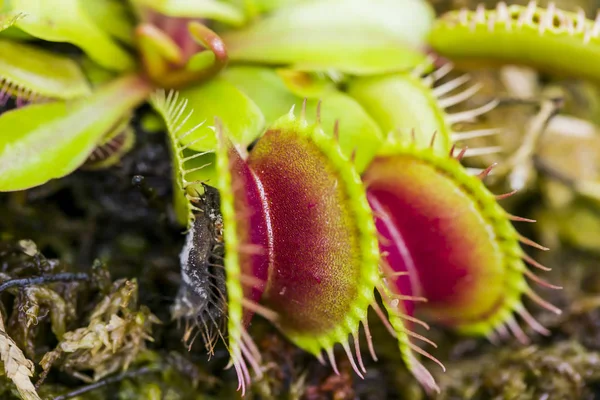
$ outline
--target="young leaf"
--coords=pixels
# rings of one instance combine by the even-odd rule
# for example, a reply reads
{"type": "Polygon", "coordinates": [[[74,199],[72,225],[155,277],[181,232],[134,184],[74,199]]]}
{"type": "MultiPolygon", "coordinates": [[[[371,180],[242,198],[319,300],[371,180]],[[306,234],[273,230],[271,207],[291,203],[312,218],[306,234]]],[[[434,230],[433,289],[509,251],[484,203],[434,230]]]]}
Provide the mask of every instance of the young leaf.
{"type": "Polygon", "coordinates": [[[80,5],[78,0],[62,0],[58,2],[43,0],[11,0],[12,12],[25,12],[26,16],[15,23],[16,27],[37,38],[53,42],[67,42],[79,47],[83,50],[96,62],[106,68],[117,70],[131,70],[136,66],[132,57],[109,37],[107,33],[98,28],[80,5]]]}
{"type": "Polygon", "coordinates": [[[150,85],[139,76],[126,76],[108,85],[102,87],[92,96],[68,102],[57,102],[33,105],[0,114],[0,154],[0,191],[12,191],[25,189],[40,185],[51,179],[62,177],[72,172],[84,162],[104,136],[121,118],[144,100],[151,90],[150,85]]]}
{"type": "Polygon", "coordinates": [[[425,38],[434,18],[433,10],[425,1],[417,0],[396,1],[392,0],[324,0],[305,2],[281,8],[272,14],[246,29],[224,34],[223,39],[227,46],[231,61],[254,62],[274,64],[292,64],[299,69],[320,70],[331,68],[354,74],[371,74],[402,70],[413,67],[426,57],[419,51],[424,46],[425,38]]]}

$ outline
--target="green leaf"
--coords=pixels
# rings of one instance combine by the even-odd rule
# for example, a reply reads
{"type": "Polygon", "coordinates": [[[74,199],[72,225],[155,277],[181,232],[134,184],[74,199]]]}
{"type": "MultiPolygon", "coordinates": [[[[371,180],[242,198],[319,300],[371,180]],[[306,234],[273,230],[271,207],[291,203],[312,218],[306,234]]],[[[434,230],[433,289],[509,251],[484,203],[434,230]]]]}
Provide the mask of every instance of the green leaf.
{"type": "Polygon", "coordinates": [[[79,0],[80,6],[98,27],[120,41],[129,45],[133,45],[134,41],[133,22],[132,17],[126,3],[119,0],[79,0]]]}
{"type": "Polygon", "coordinates": [[[100,66],[88,57],[85,56],[80,59],[80,66],[87,79],[89,83],[93,87],[102,86],[100,85],[106,84],[115,79],[121,74],[113,70],[109,70],[100,66]]]}
{"type": "Polygon", "coordinates": [[[164,15],[172,17],[189,18],[204,18],[211,19],[229,24],[235,26],[239,26],[245,23],[245,19],[244,14],[236,7],[230,4],[224,2],[213,0],[197,0],[193,1],[187,0],[131,0],[134,6],[143,17],[144,12],[144,8],[149,8],[164,15]]]}
{"type": "Polygon", "coordinates": [[[91,93],[91,89],[84,74],[77,63],[68,57],[47,51],[35,46],[0,38],[0,79],[13,94],[21,93],[30,98],[70,99],[87,95],[91,93]]]}
{"type": "MultiPolygon", "coordinates": [[[[354,158],[355,169],[360,173],[367,167],[376,154],[383,141],[384,137],[377,124],[357,102],[349,96],[341,92],[334,91],[326,94],[322,97],[320,114],[321,126],[324,132],[330,136],[334,135],[336,124],[338,128],[338,142],[343,154],[348,158],[354,158]]],[[[307,101],[306,118],[309,123],[316,123],[318,100],[307,101]]],[[[296,104],[296,110],[303,106],[300,99],[296,104]]]]}
{"type": "Polygon", "coordinates": [[[299,3],[302,1],[308,1],[306,0],[244,0],[247,5],[245,7],[252,7],[260,13],[266,13],[271,12],[285,6],[290,6],[288,5],[299,3]]]}
{"type": "Polygon", "coordinates": [[[272,69],[263,67],[245,66],[230,66],[221,75],[224,79],[233,84],[251,98],[254,102],[261,110],[265,118],[266,126],[270,125],[280,117],[289,111],[292,106],[300,100],[297,96],[290,92],[278,74],[272,69]]]}
{"type": "Polygon", "coordinates": [[[279,9],[271,15],[257,22],[246,29],[225,33],[223,37],[228,49],[230,60],[236,61],[291,65],[297,69],[314,70],[336,69],[340,71],[355,74],[370,74],[406,70],[423,61],[425,56],[421,51],[425,45],[426,37],[434,18],[434,11],[427,2],[420,0],[322,0],[304,2],[279,9]]]}
{"type": "Polygon", "coordinates": [[[439,105],[430,88],[419,79],[408,74],[393,74],[395,75],[362,78],[358,78],[350,82],[348,86],[348,93],[358,101],[369,113],[379,125],[384,133],[390,135],[390,139],[407,144],[414,140],[417,146],[422,148],[429,147],[434,133],[436,133],[434,148],[439,155],[448,155],[451,145],[451,130],[443,110],[439,105]]]}
{"type": "Polygon", "coordinates": [[[3,113],[0,118],[0,191],[13,191],[25,189],[40,185],[51,179],[63,177],[81,166],[96,146],[124,115],[145,100],[151,89],[144,79],[134,76],[126,76],[101,88],[91,96],[67,102],[62,101],[50,103],[32,105],[3,113]]]}
{"type": "Polygon", "coordinates": [[[261,134],[265,126],[265,119],[259,107],[245,94],[232,84],[221,78],[217,78],[203,84],[180,91],[181,100],[187,100],[189,109],[194,111],[182,127],[182,131],[188,131],[197,127],[194,132],[181,139],[183,145],[187,145],[191,149],[197,151],[215,150],[217,145],[216,137],[212,127],[215,116],[220,119],[234,142],[245,148],[261,134]]]}
{"type": "Polygon", "coordinates": [[[82,7],[80,7],[79,0],[63,0],[59,1],[37,0],[10,0],[13,12],[24,12],[26,16],[16,22],[15,26],[29,34],[43,40],[55,42],[67,42],[79,47],[83,50],[96,62],[106,68],[120,71],[132,69],[136,66],[132,56],[111,39],[107,33],[98,28],[82,7]]]}
{"type": "Polygon", "coordinates": [[[304,98],[318,98],[327,92],[335,89],[335,83],[324,74],[322,73],[318,73],[279,68],[277,72],[289,91],[290,91],[297,96],[304,98]]]}
{"type": "MultiPolygon", "coordinates": [[[[355,166],[360,173],[374,156],[383,140],[383,135],[377,124],[368,114],[361,105],[349,96],[330,87],[327,91],[321,91],[321,126],[325,133],[333,135],[336,121],[339,121],[339,143],[343,153],[348,157],[352,157],[355,150],[355,166]]],[[[234,66],[223,72],[223,78],[233,83],[251,98],[264,113],[267,127],[287,113],[293,106],[297,110],[301,109],[304,99],[291,93],[282,79],[274,70],[262,67],[234,66]]],[[[315,123],[319,98],[314,98],[307,101],[306,110],[306,120],[315,123]]]]}
{"type": "Polygon", "coordinates": [[[276,9],[303,1],[308,1],[306,0],[227,0],[227,2],[235,5],[239,8],[244,10],[245,13],[248,20],[250,20],[259,16],[266,13],[272,12],[276,9]]]}

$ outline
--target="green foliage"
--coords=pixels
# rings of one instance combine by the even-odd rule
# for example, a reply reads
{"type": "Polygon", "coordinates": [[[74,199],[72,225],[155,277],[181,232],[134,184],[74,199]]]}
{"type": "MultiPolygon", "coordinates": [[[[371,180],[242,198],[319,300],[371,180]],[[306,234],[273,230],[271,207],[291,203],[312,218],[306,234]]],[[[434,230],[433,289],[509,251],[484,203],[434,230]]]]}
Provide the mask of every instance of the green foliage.
{"type": "Polygon", "coordinates": [[[96,25],[81,6],[79,0],[68,0],[57,2],[41,0],[10,0],[11,11],[24,13],[25,17],[18,20],[15,24],[19,29],[35,37],[46,41],[71,43],[81,48],[96,62],[106,68],[122,71],[134,69],[135,65],[133,58],[122,48],[110,38],[108,34],[96,25]]]}
{"type": "Polygon", "coordinates": [[[212,127],[215,117],[219,118],[235,143],[245,148],[261,134],[265,126],[265,121],[262,113],[258,106],[245,94],[230,83],[219,77],[203,84],[180,91],[182,99],[187,100],[189,108],[192,113],[190,117],[181,127],[182,131],[186,132],[198,126],[193,133],[182,139],[182,145],[196,151],[207,151],[215,150],[217,145],[216,136],[212,127]]]}
{"type": "MultiPolygon", "coordinates": [[[[430,146],[445,158],[459,135],[453,131],[455,124],[474,124],[482,111],[496,106],[463,109],[477,90],[453,93],[464,82],[447,68],[431,72],[427,80],[421,76],[429,62],[426,50],[429,41],[450,56],[465,48],[475,56],[491,54],[494,62],[515,61],[501,51],[526,58],[530,48],[494,46],[502,27],[516,24],[500,5],[495,12],[456,13],[434,24],[433,7],[424,0],[13,0],[0,2],[0,105],[11,96],[7,109],[0,114],[0,192],[23,191],[66,176],[80,167],[97,170],[112,166],[126,177],[128,188],[133,174],[144,174],[156,158],[124,160],[125,154],[137,146],[135,109],[149,101],[161,120],[153,126],[168,136],[172,176],[162,190],[172,184],[172,204],[155,196],[154,187],[141,189],[148,203],[136,208],[136,212],[158,211],[160,218],[148,225],[158,241],[171,240],[164,232],[173,207],[176,223],[191,228],[205,184],[218,187],[226,214],[223,235],[229,260],[227,289],[229,338],[219,330],[238,375],[246,374],[244,362],[260,364],[252,340],[241,325],[243,312],[273,316],[274,312],[244,297],[242,286],[257,285],[238,259],[258,250],[242,241],[235,226],[243,226],[248,215],[230,210],[239,198],[241,183],[231,180],[231,154],[244,161],[267,132],[291,129],[284,121],[291,111],[300,116],[294,126],[320,132],[310,136],[325,164],[334,163],[335,175],[320,192],[301,185],[319,178],[321,171],[306,172],[315,159],[288,160],[289,144],[263,149],[267,161],[283,161],[280,170],[305,172],[292,188],[307,195],[283,213],[293,221],[280,229],[303,241],[294,212],[308,205],[309,210],[322,199],[331,197],[327,189],[353,188],[345,196],[349,202],[362,201],[359,228],[372,256],[380,255],[361,176],[376,156],[390,151],[393,143],[430,146]],[[218,145],[226,136],[235,146],[218,145]],[[463,14],[474,27],[460,23],[463,14]]],[[[14,307],[9,313],[0,302],[0,354],[7,377],[0,379],[0,395],[17,390],[26,398],[39,399],[30,381],[36,361],[42,360],[42,381],[52,368],[87,382],[116,378],[121,398],[193,398],[200,369],[174,361],[146,347],[158,318],[137,300],[137,280],[127,278],[90,286],[99,292],[96,300],[87,302],[82,312],[70,285],[27,285],[5,291],[14,307]],[[146,361],[153,365],[142,377],[118,373],[146,361]],[[39,334],[51,337],[49,352],[39,350],[39,334]],[[47,316],[44,330],[36,327],[47,316]],[[185,368],[192,377],[181,379],[185,368]]],[[[350,289],[363,287],[350,318],[341,318],[327,335],[296,338],[295,342],[317,354],[338,342],[346,345],[349,331],[358,335],[358,322],[364,323],[375,289],[379,290],[390,314],[400,309],[398,303],[418,298],[380,291],[385,267],[373,262],[367,280],[360,277],[350,289]]],[[[575,66],[568,70],[596,75],[593,61],[578,66],[572,59],[555,57],[545,34],[556,16],[565,16],[557,36],[568,36],[581,14],[564,14],[519,7],[519,18],[527,18],[530,42],[544,44],[541,60],[561,70],[565,62],[575,66]]],[[[574,208],[550,215],[576,244],[594,250],[598,242],[583,236],[581,227],[600,232],[596,207],[574,201],[574,208]]],[[[520,262],[513,265],[518,279],[496,280],[506,300],[519,306],[503,311],[500,329],[515,329],[512,310],[520,311],[525,269],[520,262]]],[[[128,201],[140,197],[138,191],[121,203],[80,201],[81,190],[73,190],[74,203],[89,216],[111,203],[123,214],[130,214],[128,201]]],[[[134,272],[124,270],[121,276],[150,271],[177,282],[161,261],[177,259],[175,253],[143,261],[134,272]]],[[[28,209],[27,195],[44,197],[70,183],[63,179],[34,192],[6,194],[12,206],[28,209]]],[[[323,391],[307,379],[307,395],[342,391],[356,385],[344,370],[345,382],[328,378],[329,389],[323,391]]],[[[16,272],[7,268],[0,275],[2,281],[57,272],[41,268],[16,272]]],[[[599,192],[594,177],[582,184],[570,183],[568,190],[591,198],[599,192]]],[[[408,313],[387,318],[407,345],[414,343],[404,337],[406,320],[419,323],[408,313]]],[[[585,21],[581,34],[597,46],[600,22],[585,21]]],[[[435,386],[412,354],[407,362],[417,377],[427,375],[426,385],[435,386]]],[[[72,227],[62,223],[94,243],[96,227],[72,227]]],[[[158,348],[174,345],[173,330],[159,333],[158,348]]],[[[332,268],[347,277],[358,270],[351,261],[332,268]]],[[[575,48],[594,60],[594,47],[578,39],[575,48]]],[[[319,236],[332,221],[323,217],[310,225],[319,236]]],[[[70,244],[53,245],[54,233],[44,232],[53,251],[73,250],[70,244]]],[[[331,304],[353,308],[330,286],[331,304]]],[[[263,206],[281,192],[280,181],[274,181],[263,206]]],[[[51,384],[40,393],[65,394],[68,389],[51,384]]],[[[314,277],[319,284],[327,267],[316,261],[314,277]]],[[[313,246],[305,239],[306,254],[313,254],[332,234],[313,246]]],[[[275,294],[292,298],[296,281],[275,294]]],[[[292,304],[281,320],[294,319],[299,306],[292,304]]],[[[292,385],[303,392],[308,370],[292,385]]],[[[324,310],[314,307],[310,320],[322,319],[324,310]]],[[[492,131],[486,127],[465,135],[470,138],[492,131]]],[[[0,264],[10,258],[0,245],[0,264]]],[[[168,167],[153,177],[167,180],[168,167]]],[[[500,33],[513,44],[513,31],[500,33]]],[[[259,175],[248,166],[248,175],[260,181],[259,175]]],[[[495,218],[509,225],[510,214],[495,218]]],[[[492,335],[487,325],[476,332],[492,335]]],[[[462,175],[472,173],[455,162],[462,175]]],[[[490,194],[486,208],[497,200],[490,194]]],[[[96,180],[104,172],[88,173],[96,180]]],[[[531,298],[550,309],[543,299],[531,298]]],[[[515,234],[525,244],[536,244],[515,234]]],[[[258,385],[266,389],[269,377],[258,385]]]]}
{"type": "Polygon", "coordinates": [[[305,115],[307,122],[313,124],[317,122],[317,109],[321,108],[319,114],[321,127],[327,135],[334,136],[336,129],[341,150],[346,157],[350,158],[354,157],[355,167],[361,173],[376,153],[383,140],[382,132],[375,122],[358,102],[343,92],[336,89],[332,82],[325,87],[322,79],[316,83],[311,83],[300,89],[297,84],[291,83],[275,71],[269,68],[240,66],[229,68],[223,75],[225,79],[235,84],[255,102],[265,116],[268,127],[281,117],[287,114],[292,106],[297,110],[302,109],[304,101],[298,91],[305,95],[308,90],[318,91],[319,94],[306,101],[305,115]],[[314,89],[306,89],[309,85],[314,89]]]}
{"type": "Polygon", "coordinates": [[[140,15],[144,15],[146,10],[151,10],[167,16],[186,18],[205,18],[223,22],[236,26],[242,25],[245,22],[243,13],[238,8],[219,0],[202,0],[198,1],[176,0],[130,0],[140,15]]]}
{"type": "Polygon", "coordinates": [[[80,0],[79,4],[84,10],[86,15],[90,17],[96,26],[118,40],[130,46],[134,46],[134,38],[133,34],[134,24],[133,17],[128,7],[128,4],[120,0],[102,0],[90,1],[80,0]]]}
{"type": "Polygon", "coordinates": [[[325,0],[321,1],[309,1],[280,8],[272,14],[258,21],[246,29],[225,34],[223,38],[228,48],[231,60],[272,64],[290,64],[300,69],[311,70],[336,69],[345,72],[361,75],[405,70],[415,66],[425,58],[420,49],[425,45],[425,39],[434,17],[433,11],[427,3],[418,0],[412,1],[378,0],[366,2],[361,0],[325,0]]]}
{"type": "MultiPolygon", "coordinates": [[[[180,129],[194,132],[181,139],[188,151],[212,151],[217,146],[211,124],[218,116],[235,143],[243,147],[248,146],[274,121],[293,107],[300,107],[304,97],[310,98],[308,109],[314,116],[318,102],[323,101],[325,131],[333,136],[335,123],[340,119],[340,145],[349,158],[356,150],[356,162],[360,171],[365,167],[381,139],[381,132],[359,105],[336,89],[340,71],[364,74],[407,68],[424,58],[420,49],[433,16],[430,7],[422,1],[412,0],[403,4],[382,0],[368,4],[354,0],[317,2],[284,1],[270,2],[205,0],[193,3],[179,0],[136,0],[128,4],[115,0],[88,2],[77,0],[56,2],[37,0],[13,0],[3,3],[2,28],[8,28],[0,42],[0,78],[6,91],[20,102],[44,100],[75,100],[68,103],[32,105],[22,110],[13,110],[0,117],[0,129],[11,134],[3,136],[0,158],[0,191],[25,189],[68,174],[84,163],[95,147],[106,145],[106,133],[114,127],[118,119],[144,100],[134,91],[131,102],[116,95],[110,105],[102,104],[102,97],[80,98],[98,90],[90,87],[110,87],[121,73],[142,65],[145,70],[137,79],[151,78],[153,86],[178,87],[193,112],[180,129]],[[250,52],[261,52],[264,45],[284,58],[276,61],[311,69],[336,69],[329,74],[310,74],[297,69],[274,70],[270,68],[232,67],[220,77],[209,79],[225,65],[228,56],[234,61],[246,61],[235,39],[224,48],[218,36],[244,38],[250,52]],[[69,43],[83,50],[88,57],[74,57],[24,43],[26,39],[69,43]],[[217,34],[197,22],[188,25],[189,19],[212,19],[222,24],[217,34]],[[308,58],[294,50],[289,34],[301,39],[308,58]],[[137,46],[141,59],[137,61],[121,44],[137,46]],[[350,7],[346,13],[333,12],[342,5],[350,7]],[[412,23],[406,26],[397,18],[410,18],[412,23]],[[263,42],[264,34],[277,42],[263,42]],[[315,18],[316,15],[331,15],[335,18],[315,18]],[[298,64],[297,54],[301,55],[302,65],[298,64]],[[231,29],[244,25],[241,31],[231,29]]],[[[112,158],[116,162],[128,150],[129,146],[112,158]]],[[[269,64],[275,61],[268,57],[260,60],[269,64]]]]}
{"type": "Polygon", "coordinates": [[[71,99],[91,94],[91,89],[79,65],[69,57],[51,52],[36,46],[12,41],[5,39],[0,39],[0,53],[2,57],[0,61],[0,77],[3,81],[2,85],[8,89],[15,96],[21,93],[29,99],[71,99]]]}
{"type": "Polygon", "coordinates": [[[421,83],[419,78],[406,74],[396,74],[392,75],[355,79],[349,83],[349,94],[363,106],[377,122],[384,133],[393,136],[396,141],[408,144],[414,139],[421,148],[429,146],[433,132],[438,133],[434,145],[438,154],[448,154],[451,146],[451,131],[449,125],[446,121],[444,112],[438,104],[430,88],[421,83]]]}
{"type": "Polygon", "coordinates": [[[94,149],[97,144],[124,115],[143,101],[148,94],[149,88],[145,82],[136,77],[125,77],[101,88],[94,95],[71,102],[57,102],[34,105],[0,114],[0,131],[11,133],[0,137],[0,190],[5,191],[21,190],[42,184],[49,180],[67,175],[80,166],[94,149]]]}

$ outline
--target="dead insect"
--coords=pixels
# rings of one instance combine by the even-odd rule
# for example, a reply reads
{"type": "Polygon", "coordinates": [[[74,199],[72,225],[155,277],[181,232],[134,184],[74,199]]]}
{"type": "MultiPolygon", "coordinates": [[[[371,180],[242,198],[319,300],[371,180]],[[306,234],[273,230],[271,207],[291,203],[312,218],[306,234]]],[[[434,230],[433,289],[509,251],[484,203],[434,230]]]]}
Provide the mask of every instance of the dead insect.
{"type": "Polygon", "coordinates": [[[201,334],[209,354],[213,353],[214,346],[219,336],[219,332],[224,329],[224,319],[227,306],[225,279],[225,273],[223,265],[224,249],[222,232],[223,228],[223,222],[220,210],[220,199],[218,191],[210,186],[204,185],[204,194],[199,199],[198,206],[200,210],[187,234],[185,244],[180,254],[181,274],[182,282],[172,312],[174,318],[184,318],[193,325],[186,332],[185,340],[191,344],[194,338],[189,336],[198,327],[197,333],[201,334]]]}

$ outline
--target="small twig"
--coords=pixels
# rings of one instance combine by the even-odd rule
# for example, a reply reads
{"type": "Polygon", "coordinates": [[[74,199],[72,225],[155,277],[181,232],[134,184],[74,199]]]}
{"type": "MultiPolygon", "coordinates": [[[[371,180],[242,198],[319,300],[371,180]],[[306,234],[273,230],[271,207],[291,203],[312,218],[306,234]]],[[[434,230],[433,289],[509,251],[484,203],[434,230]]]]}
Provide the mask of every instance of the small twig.
{"type": "Polygon", "coordinates": [[[540,105],[540,99],[536,98],[526,98],[510,96],[500,96],[497,98],[498,102],[498,107],[509,106],[534,106],[536,107],[540,105]]]}
{"type": "Polygon", "coordinates": [[[567,187],[572,190],[576,190],[574,179],[568,176],[557,169],[551,166],[546,162],[542,159],[536,155],[532,158],[536,170],[547,176],[553,180],[559,182],[567,187]]]}
{"type": "Polygon", "coordinates": [[[70,399],[99,388],[123,381],[123,380],[161,371],[161,367],[158,365],[153,366],[147,366],[134,370],[126,371],[114,376],[103,379],[76,389],[68,393],[56,397],[52,400],[65,400],[70,399]]]}
{"type": "Polygon", "coordinates": [[[544,162],[541,158],[536,156],[533,160],[534,165],[537,170],[549,178],[562,184],[579,195],[595,201],[600,201],[600,184],[593,180],[578,179],[573,178],[544,162]]]}
{"type": "Polygon", "coordinates": [[[500,166],[495,171],[496,178],[503,177],[509,174],[510,186],[514,189],[521,189],[527,176],[533,168],[532,158],[535,154],[540,140],[545,132],[550,121],[562,108],[565,101],[561,98],[546,98],[541,101],[540,106],[540,110],[531,122],[521,144],[515,152],[500,166]]]}
{"type": "Polygon", "coordinates": [[[44,284],[55,282],[64,282],[87,281],[91,279],[87,273],[57,273],[59,274],[45,275],[30,278],[12,279],[1,284],[0,285],[0,293],[12,287],[20,287],[44,284]]]}

